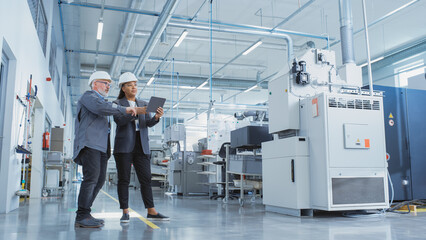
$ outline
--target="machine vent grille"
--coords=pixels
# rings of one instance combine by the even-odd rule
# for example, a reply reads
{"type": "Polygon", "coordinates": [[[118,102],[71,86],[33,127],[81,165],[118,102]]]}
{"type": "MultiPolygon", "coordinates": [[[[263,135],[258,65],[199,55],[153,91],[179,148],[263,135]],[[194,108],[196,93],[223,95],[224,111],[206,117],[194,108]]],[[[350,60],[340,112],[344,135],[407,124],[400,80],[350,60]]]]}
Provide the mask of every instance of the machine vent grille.
{"type": "Polygon", "coordinates": [[[350,204],[356,204],[379,203],[386,203],[385,199],[384,177],[348,177],[346,178],[332,178],[332,191],[333,205],[350,204]]]}
{"type": "Polygon", "coordinates": [[[336,99],[334,98],[329,98],[329,107],[332,107],[336,108],[337,106],[336,99]]]}
{"type": "Polygon", "coordinates": [[[356,109],[362,109],[362,100],[358,99],[356,99],[355,102],[356,109]]]}
{"type": "Polygon", "coordinates": [[[380,110],[380,102],[378,101],[373,101],[373,110],[380,110]]]}
{"type": "Polygon", "coordinates": [[[329,107],[334,108],[342,108],[368,110],[380,110],[380,101],[378,101],[374,100],[374,101],[364,99],[350,99],[340,98],[336,100],[336,98],[332,97],[328,98],[329,107]]]}
{"type": "Polygon", "coordinates": [[[371,104],[370,100],[363,100],[363,109],[371,110],[371,104]]]}
{"type": "Polygon", "coordinates": [[[339,98],[338,104],[338,108],[346,108],[346,99],[342,98],[339,98]]]}
{"type": "Polygon", "coordinates": [[[347,103],[347,108],[349,108],[354,109],[355,107],[355,101],[353,100],[348,100],[347,103]]]}

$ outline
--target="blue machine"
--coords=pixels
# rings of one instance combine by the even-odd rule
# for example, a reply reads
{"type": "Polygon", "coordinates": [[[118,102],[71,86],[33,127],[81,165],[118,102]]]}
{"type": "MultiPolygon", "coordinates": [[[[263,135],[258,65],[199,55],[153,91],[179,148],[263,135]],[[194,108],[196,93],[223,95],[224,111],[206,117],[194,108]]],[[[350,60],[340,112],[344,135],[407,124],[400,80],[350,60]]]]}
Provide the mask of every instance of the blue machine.
{"type": "Polygon", "coordinates": [[[395,195],[394,200],[400,201],[405,200],[422,199],[426,199],[426,123],[426,91],[411,89],[380,86],[375,85],[374,89],[384,91],[384,112],[386,139],[386,147],[389,159],[388,158],[389,170],[394,187],[395,195]]]}

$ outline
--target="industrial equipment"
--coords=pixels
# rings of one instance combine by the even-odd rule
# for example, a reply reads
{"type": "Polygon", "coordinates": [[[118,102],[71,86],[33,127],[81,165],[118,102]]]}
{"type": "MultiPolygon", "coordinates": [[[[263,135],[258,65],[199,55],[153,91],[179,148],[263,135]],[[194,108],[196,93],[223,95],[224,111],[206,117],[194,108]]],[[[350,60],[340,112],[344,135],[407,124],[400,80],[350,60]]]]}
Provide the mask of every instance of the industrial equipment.
{"type": "MultiPolygon", "coordinates": [[[[424,121],[426,117],[426,111],[424,107],[426,104],[426,90],[381,86],[375,86],[375,89],[381,90],[385,93],[384,102],[384,122],[386,134],[386,147],[389,172],[393,183],[394,196],[394,200],[401,201],[419,199],[426,199],[426,175],[423,173],[426,168],[426,161],[423,160],[426,155],[426,150],[424,146],[426,139],[424,121]]],[[[425,80],[424,74],[420,80],[425,80]]]]}
{"type": "Polygon", "coordinates": [[[47,157],[44,162],[44,174],[43,183],[42,196],[45,197],[54,195],[62,197],[64,195],[66,182],[65,177],[65,164],[62,152],[56,151],[51,151],[47,153],[47,157]]]}
{"type": "Polygon", "coordinates": [[[205,175],[199,174],[197,173],[203,171],[203,165],[197,164],[204,161],[200,158],[197,157],[201,154],[197,152],[186,151],[186,138],[185,125],[178,124],[167,127],[165,130],[165,143],[171,148],[176,148],[172,152],[168,167],[167,179],[170,192],[186,196],[192,194],[206,194],[210,191],[207,184],[209,178],[205,175]]]}
{"type": "MultiPolygon", "coordinates": [[[[260,149],[262,142],[272,140],[272,135],[268,133],[268,125],[259,125],[255,122],[250,125],[231,131],[231,143],[224,147],[226,148],[225,163],[226,168],[225,189],[225,197],[223,201],[226,203],[230,197],[229,192],[230,189],[236,189],[240,190],[240,195],[239,200],[240,206],[244,206],[244,191],[249,190],[253,191],[252,201],[254,202],[256,194],[255,195],[256,190],[261,190],[262,182],[261,183],[262,171],[262,157],[260,149]],[[229,178],[228,174],[236,175],[239,179],[234,179],[234,187],[229,187],[229,178]]],[[[257,111],[253,111],[251,115],[246,112],[240,115],[235,114],[234,116],[238,119],[238,116],[258,116],[258,114],[253,114],[257,111]]],[[[264,118],[262,117],[256,120],[262,122],[264,118]]],[[[260,114],[264,116],[265,112],[260,114]]]]}
{"type": "Polygon", "coordinates": [[[309,49],[295,60],[290,71],[269,82],[269,132],[274,135],[274,140],[262,143],[263,189],[263,202],[266,206],[266,210],[299,216],[313,214],[313,209],[332,211],[387,208],[389,204],[385,138],[383,122],[383,101],[381,92],[374,92],[373,96],[361,89],[362,79],[360,68],[353,64],[347,64],[337,73],[334,52],[329,50],[309,49]]]}

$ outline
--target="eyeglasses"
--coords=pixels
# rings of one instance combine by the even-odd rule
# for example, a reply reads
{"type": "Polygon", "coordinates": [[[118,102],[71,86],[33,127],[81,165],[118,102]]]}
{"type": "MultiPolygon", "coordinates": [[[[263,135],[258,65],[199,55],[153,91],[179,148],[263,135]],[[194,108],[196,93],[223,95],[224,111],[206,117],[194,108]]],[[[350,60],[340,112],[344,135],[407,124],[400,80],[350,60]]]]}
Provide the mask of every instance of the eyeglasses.
{"type": "Polygon", "coordinates": [[[107,82],[101,81],[96,81],[97,83],[101,83],[106,85],[104,86],[111,87],[111,84],[107,82]]]}

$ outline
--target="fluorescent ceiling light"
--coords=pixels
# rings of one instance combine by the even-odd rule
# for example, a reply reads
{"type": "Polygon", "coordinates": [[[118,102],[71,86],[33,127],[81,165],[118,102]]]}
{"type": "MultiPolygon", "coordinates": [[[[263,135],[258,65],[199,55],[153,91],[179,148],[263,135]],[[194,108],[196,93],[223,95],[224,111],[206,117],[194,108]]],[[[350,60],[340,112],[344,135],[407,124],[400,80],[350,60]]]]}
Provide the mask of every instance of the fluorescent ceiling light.
{"type": "Polygon", "coordinates": [[[182,43],[186,36],[187,36],[188,32],[187,30],[184,30],[182,33],[174,46],[177,47],[179,47],[181,43],[182,43]]]}
{"type": "MultiPolygon", "coordinates": [[[[383,57],[385,56],[380,56],[382,57],[379,57],[373,60],[371,60],[371,64],[372,64],[385,58],[383,57]]],[[[361,67],[361,68],[369,64],[368,63],[367,61],[366,63],[365,63],[359,66],[361,67]]]]}
{"type": "Polygon", "coordinates": [[[194,89],[197,87],[187,86],[179,86],[179,88],[184,89],[194,89]]]}
{"type": "Polygon", "coordinates": [[[153,75],[148,82],[147,85],[147,86],[151,86],[149,85],[154,81],[155,77],[153,75]]]}
{"type": "Polygon", "coordinates": [[[208,82],[209,81],[205,81],[205,82],[201,84],[201,85],[196,88],[199,89],[205,86],[208,82]]]}
{"type": "Polygon", "coordinates": [[[101,21],[98,22],[97,36],[97,40],[101,40],[102,38],[103,26],[103,22],[101,21]]]}
{"type": "Polygon", "coordinates": [[[258,86],[256,85],[253,86],[245,90],[244,92],[248,92],[256,88],[258,86]]]}
{"type": "Polygon", "coordinates": [[[249,48],[244,52],[243,53],[242,55],[246,55],[248,54],[262,44],[262,41],[258,40],[260,41],[257,42],[249,48]]]}

